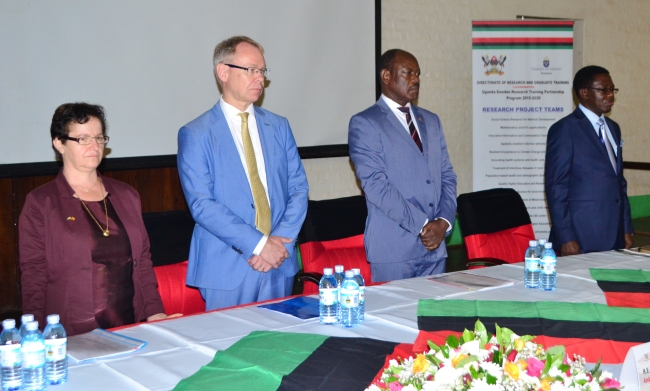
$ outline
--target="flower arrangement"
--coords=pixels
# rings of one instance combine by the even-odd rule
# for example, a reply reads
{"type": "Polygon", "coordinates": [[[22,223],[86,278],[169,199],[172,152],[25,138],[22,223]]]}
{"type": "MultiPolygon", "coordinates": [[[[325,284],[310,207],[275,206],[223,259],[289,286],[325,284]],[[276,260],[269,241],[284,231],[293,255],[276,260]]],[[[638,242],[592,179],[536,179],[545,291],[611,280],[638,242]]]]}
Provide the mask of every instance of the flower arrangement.
{"type": "Polygon", "coordinates": [[[584,359],[576,354],[572,359],[567,357],[564,346],[556,346],[546,349],[542,346],[533,342],[534,336],[527,335],[519,336],[509,329],[496,326],[496,334],[490,336],[482,323],[477,321],[473,332],[466,329],[459,340],[456,336],[450,335],[441,347],[429,341],[430,351],[407,359],[391,360],[378,382],[371,385],[366,391],[414,391],[418,390],[431,391],[558,391],[562,390],[607,391],[620,390],[621,386],[611,373],[599,369],[599,362],[592,371],[586,371],[584,359]]]}

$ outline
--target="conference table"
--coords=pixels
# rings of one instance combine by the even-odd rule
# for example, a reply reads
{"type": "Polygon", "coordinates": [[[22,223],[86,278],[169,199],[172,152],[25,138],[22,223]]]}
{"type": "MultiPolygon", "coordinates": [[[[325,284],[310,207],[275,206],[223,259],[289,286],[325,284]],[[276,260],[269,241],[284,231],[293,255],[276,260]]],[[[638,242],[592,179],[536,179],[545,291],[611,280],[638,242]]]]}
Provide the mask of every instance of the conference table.
{"type": "MultiPolygon", "coordinates": [[[[605,296],[589,273],[589,268],[650,269],[650,257],[611,251],[559,258],[557,265],[557,290],[550,292],[523,288],[523,263],[505,265],[468,271],[469,273],[513,281],[514,284],[474,291],[461,287],[432,281],[426,277],[395,281],[386,284],[366,287],[366,313],[364,323],[355,328],[348,329],[335,325],[321,325],[317,319],[302,320],[253,305],[205,313],[151,323],[143,323],[117,331],[125,336],[147,341],[147,345],[139,351],[118,357],[86,363],[70,362],[68,383],[51,388],[61,391],[74,390],[170,390],[182,379],[193,374],[212,360],[216,352],[227,348],[253,331],[264,330],[301,333],[309,333],[343,337],[364,337],[412,344],[418,335],[416,311],[419,299],[511,300],[526,301],[589,302],[606,304],[605,296]]],[[[611,366],[606,368],[618,376],[621,366],[611,366]]]]}

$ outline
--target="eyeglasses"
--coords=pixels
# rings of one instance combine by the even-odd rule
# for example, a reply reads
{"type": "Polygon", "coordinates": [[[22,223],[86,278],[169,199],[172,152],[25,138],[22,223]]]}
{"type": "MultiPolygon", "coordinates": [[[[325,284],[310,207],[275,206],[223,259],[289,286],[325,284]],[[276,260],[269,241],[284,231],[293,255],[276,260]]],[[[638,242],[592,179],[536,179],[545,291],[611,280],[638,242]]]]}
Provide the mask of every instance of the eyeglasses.
{"type": "Polygon", "coordinates": [[[247,72],[249,76],[253,76],[258,74],[262,74],[265,78],[269,76],[270,70],[271,69],[266,68],[248,67],[244,67],[232,64],[228,64],[226,63],[223,65],[225,65],[232,68],[241,69],[247,71],[247,72]]]}
{"type": "Polygon", "coordinates": [[[619,90],[618,88],[613,88],[609,89],[592,87],[582,87],[588,89],[596,90],[606,95],[613,94],[615,95],[616,94],[620,91],[619,90]]]}
{"type": "Polygon", "coordinates": [[[94,137],[84,136],[76,138],[67,136],[60,137],[64,139],[78,142],[81,145],[91,145],[93,138],[98,144],[102,145],[108,143],[109,139],[110,139],[109,136],[98,136],[94,137]]]}

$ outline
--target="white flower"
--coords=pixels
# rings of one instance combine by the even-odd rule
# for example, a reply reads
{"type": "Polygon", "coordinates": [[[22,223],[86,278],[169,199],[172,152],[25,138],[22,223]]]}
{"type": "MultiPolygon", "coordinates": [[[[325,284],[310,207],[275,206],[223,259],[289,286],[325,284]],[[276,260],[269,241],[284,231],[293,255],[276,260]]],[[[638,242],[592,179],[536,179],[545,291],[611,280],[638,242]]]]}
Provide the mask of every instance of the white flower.
{"type": "Polygon", "coordinates": [[[552,366],[549,370],[548,375],[553,378],[563,376],[563,372],[559,370],[559,368],[552,366]]]}
{"type": "Polygon", "coordinates": [[[417,391],[416,387],[410,384],[408,385],[403,388],[402,387],[402,391],[417,391]]]}
{"type": "Polygon", "coordinates": [[[603,370],[600,377],[599,378],[599,383],[603,382],[608,378],[614,378],[614,377],[612,373],[605,370],[603,370]]]}
{"type": "Polygon", "coordinates": [[[492,385],[487,383],[485,379],[475,379],[471,384],[470,391],[504,391],[504,389],[501,385],[497,384],[492,385]]]}
{"type": "Polygon", "coordinates": [[[479,353],[480,349],[479,345],[480,341],[476,340],[472,340],[461,345],[461,348],[460,353],[463,353],[477,356],[479,353]]]}
{"type": "Polygon", "coordinates": [[[381,389],[375,384],[373,384],[364,391],[381,391],[381,389]]]}
{"type": "Polygon", "coordinates": [[[486,371],[489,374],[495,377],[500,378],[503,374],[503,368],[499,365],[495,363],[491,362],[481,362],[480,364],[479,362],[479,367],[486,371]]]}

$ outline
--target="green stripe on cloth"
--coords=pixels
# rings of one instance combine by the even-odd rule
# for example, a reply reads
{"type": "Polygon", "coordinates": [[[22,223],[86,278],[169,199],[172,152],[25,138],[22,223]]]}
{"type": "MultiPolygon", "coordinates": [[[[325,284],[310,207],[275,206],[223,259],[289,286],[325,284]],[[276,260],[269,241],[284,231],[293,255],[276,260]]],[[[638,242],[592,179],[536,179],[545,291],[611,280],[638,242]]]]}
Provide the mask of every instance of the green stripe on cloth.
{"type": "Polygon", "coordinates": [[[181,381],[173,390],[178,391],[213,390],[253,390],[257,391],[276,390],[281,383],[283,376],[290,373],[329,337],[315,334],[281,333],[269,331],[256,331],[245,337],[224,351],[218,351],[212,361],[193,375],[181,381]]]}
{"type": "Polygon", "coordinates": [[[589,269],[592,279],[599,281],[626,282],[636,282],[641,283],[650,282],[650,271],[641,270],[639,269],[635,270],[625,269],[605,269],[591,268],[589,269]]]}
{"type": "Polygon", "coordinates": [[[435,316],[439,317],[443,316],[470,317],[474,316],[481,317],[541,318],[556,320],[619,323],[639,322],[640,318],[650,323],[650,314],[647,309],[635,308],[611,307],[602,304],[588,303],[540,302],[485,301],[449,300],[442,300],[429,299],[418,301],[417,317],[435,316]]]}

